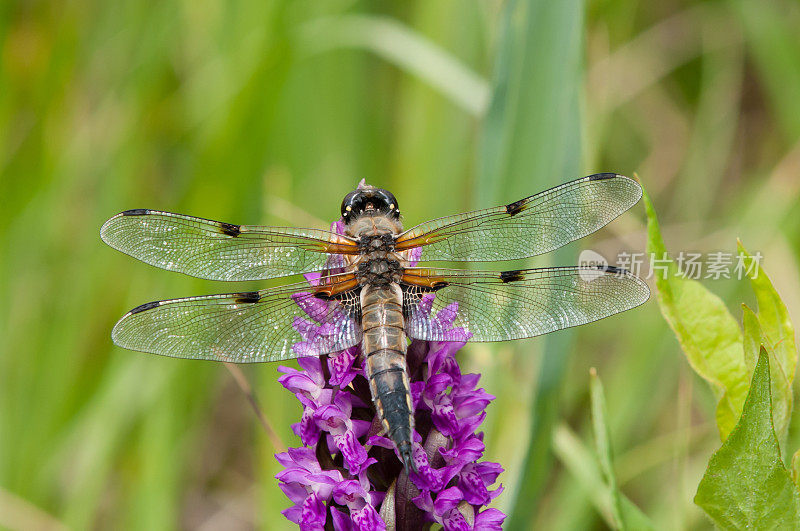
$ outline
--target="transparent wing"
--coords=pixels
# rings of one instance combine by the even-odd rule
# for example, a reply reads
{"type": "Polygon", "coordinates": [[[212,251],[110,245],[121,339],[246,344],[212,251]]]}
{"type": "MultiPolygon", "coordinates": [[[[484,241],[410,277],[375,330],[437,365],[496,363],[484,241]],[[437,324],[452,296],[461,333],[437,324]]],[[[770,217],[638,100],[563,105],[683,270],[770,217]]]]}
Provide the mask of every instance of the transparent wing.
{"type": "Polygon", "coordinates": [[[640,186],[633,180],[620,175],[604,173],[578,179],[504,206],[435,219],[412,228],[398,236],[396,248],[400,251],[423,246],[421,261],[486,261],[519,259],[543,254],[594,232],[617,217],[636,203],[643,195],[640,186]]]}
{"type": "Polygon", "coordinates": [[[212,280],[235,281],[266,279],[320,270],[334,254],[354,254],[358,252],[355,242],[347,237],[323,230],[286,228],[249,225],[236,225],[178,214],[144,209],[124,211],[109,219],[101,229],[101,237],[110,246],[137,259],[160,268],[212,280]]]}
{"type": "Polygon", "coordinates": [[[649,299],[649,290],[645,282],[625,270],[612,267],[591,267],[587,266],[533,269],[501,272],[410,268],[404,274],[404,309],[407,315],[406,328],[409,337],[430,341],[449,341],[466,340],[465,333],[471,334],[470,341],[482,342],[501,341],[533,337],[554,331],[587,323],[636,307],[649,299]]]}
{"type": "MultiPolygon", "coordinates": [[[[267,290],[177,299],[147,303],[132,310],[122,317],[112,330],[112,338],[117,345],[128,349],[173,357],[235,362],[240,363],[284,360],[303,356],[320,355],[345,349],[360,343],[360,308],[357,292],[343,291],[332,298],[315,296],[316,289],[304,282],[267,290]]],[[[352,285],[352,273],[329,278],[329,285],[337,284],[344,287],[352,285]]]]}

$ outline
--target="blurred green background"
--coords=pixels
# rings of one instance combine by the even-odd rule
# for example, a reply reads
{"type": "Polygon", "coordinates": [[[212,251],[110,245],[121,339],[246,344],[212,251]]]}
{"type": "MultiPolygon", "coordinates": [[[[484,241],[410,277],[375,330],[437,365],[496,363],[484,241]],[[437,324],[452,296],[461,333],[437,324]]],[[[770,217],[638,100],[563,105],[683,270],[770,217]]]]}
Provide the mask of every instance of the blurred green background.
{"type": "MultiPolygon", "coordinates": [[[[337,217],[340,200],[361,178],[394,191],[409,225],[444,214],[509,202],[583,174],[607,171],[639,175],[655,203],[671,251],[735,252],[735,237],[765,256],[763,263],[796,320],[800,314],[800,3],[789,0],[750,0],[637,2],[632,0],[371,2],[337,1],[12,1],[0,4],[0,528],[265,529],[290,528],[278,512],[290,504],[277,487],[274,451],[229,373],[220,365],[154,357],[114,348],[108,333],[118,317],[137,304],[156,299],[243,289],[155,270],[106,247],[97,235],[102,221],[121,210],[146,206],[239,223],[324,226],[337,217]]],[[[580,529],[604,527],[595,479],[580,463],[592,444],[588,418],[588,370],[596,366],[605,384],[619,485],[663,529],[703,529],[711,526],[691,500],[711,452],[718,446],[711,392],[691,371],[653,301],[641,308],[576,330],[511,345],[472,345],[462,352],[467,369],[484,373],[483,386],[496,396],[486,423],[487,457],[505,465],[504,492],[494,504],[511,515],[508,528],[580,529]]],[[[288,427],[301,413],[294,398],[277,384],[277,364],[243,367],[284,444],[298,444],[288,427]]],[[[644,251],[643,213],[640,207],[556,257],[559,263],[573,263],[579,249],[592,248],[612,258],[618,250],[644,251]]],[[[743,282],[709,280],[706,285],[724,298],[736,316],[748,290],[743,282]]],[[[792,426],[789,448],[798,448],[800,426],[792,426]]]]}

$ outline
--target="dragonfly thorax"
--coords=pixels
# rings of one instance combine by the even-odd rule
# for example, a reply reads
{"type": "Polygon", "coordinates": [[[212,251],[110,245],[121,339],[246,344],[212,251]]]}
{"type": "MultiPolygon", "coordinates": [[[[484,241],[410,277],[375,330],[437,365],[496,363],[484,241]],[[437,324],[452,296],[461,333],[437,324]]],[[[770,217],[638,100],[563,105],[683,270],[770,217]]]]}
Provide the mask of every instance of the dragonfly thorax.
{"type": "Polygon", "coordinates": [[[386,286],[393,283],[398,283],[402,275],[403,268],[399,261],[389,256],[370,258],[359,263],[356,273],[360,285],[386,286]]]}

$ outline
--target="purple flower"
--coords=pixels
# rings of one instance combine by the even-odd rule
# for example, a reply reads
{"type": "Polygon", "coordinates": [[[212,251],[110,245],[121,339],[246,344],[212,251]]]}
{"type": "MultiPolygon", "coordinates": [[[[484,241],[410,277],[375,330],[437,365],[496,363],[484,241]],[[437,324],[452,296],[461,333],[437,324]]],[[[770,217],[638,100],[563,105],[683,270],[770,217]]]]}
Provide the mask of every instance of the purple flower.
{"type": "MultiPolygon", "coordinates": [[[[296,395],[303,409],[300,421],[291,427],[303,445],[275,456],[285,469],[276,475],[281,488],[294,505],[282,513],[305,530],[325,529],[326,525],[340,531],[386,529],[386,520],[390,520],[395,529],[418,529],[430,522],[437,522],[447,530],[500,530],[506,515],[496,509],[484,509],[502,490],[502,486],[492,488],[503,469],[497,464],[480,460],[484,452],[483,433],[476,432],[485,417],[485,408],[495,398],[478,387],[479,374],[462,374],[455,355],[469,337],[468,331],[452,327],[459,308],[454,303],[432,315],[434,295],[424,297],[416,318],[425,319],[452,341],[444,342],[411,341],[407,354],[415,419],[413,458],[418,471],[407,475],[393,443],[381,434],[382,428],[371,399],[368,382],[358,346],[326,356],[299,358],[300,370],[281,367],[280,383],[296,395]]],[[[316,324],[316,317],[329,310],[329,306],[309,293],[295,294],[294,301],[310,319],[297,318],[293,324],[303,340],[293,346],[294,352],[311,354],[327,342],[332,331],[316,324]]],[[[319,274],[305,275],[312,287],[319,282],[319,274]]],[[[343,224],[333,223],[331,230],[343,233],[343,224]]],[[[419,252],[411,252],[414,263],[419,259],[419,252]]]]}

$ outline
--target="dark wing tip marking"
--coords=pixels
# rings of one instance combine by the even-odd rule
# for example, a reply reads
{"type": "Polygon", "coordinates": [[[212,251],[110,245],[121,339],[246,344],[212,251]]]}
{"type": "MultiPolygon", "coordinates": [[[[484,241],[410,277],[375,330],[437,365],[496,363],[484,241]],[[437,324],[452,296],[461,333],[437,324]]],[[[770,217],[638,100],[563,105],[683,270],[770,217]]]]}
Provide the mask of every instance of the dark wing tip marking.
{"type": "Polygon", "coordinates": [[[232,237],[236,237],[240,235],[241,231],[240,226],[223,222],[219,222],[219,228],[222,233],[232,237]]]}
{"type": "Polygon", "coordinates": [[[525,209],[525,199],[522,199],[506,205],[506,212],[511,216],[513,216],[525,209]]]}
{"type": "Polygon", "coordinates": [[[508,271],[504,271],[500,273],[500,278],[503,283],[507,283],[511,282],[520,281],[524,279],[523,271],[519,270],[510,270],[508,271]]]}
{"type": "Polygon", "coordinates": [[[600,174],[595,174],[588,177],[589,181],[601,180],[605,180],[609,179],[616,178],[618,175],[614,173],[598,173],[600,174]]]}
{"type": "Polygon", "coordinates": [[[133,315],[148,310],[152,309],[160,305],[160,301],[155,301],[153,302],[149,302],[141,305],[134,308],[128,312],[129,315],[133,315]]]}
{"type": "Polygon", "coordinates": [[[256,291],[252,291],[250,292],[243,292],[236,294],[235,299],[235,303],[258,303],[261,299],[261,295],[256,291]]]}
{"type": "Polygon", "coordinates": [[[150,209],[129,209],[131,210],[126,210],[121,213],[121,215],[126,216],[139,216],[146,215],[150,213],[150,209]]]}
{"type": "Polygon", "coordinates": [[[614,266],[608,265],[597,265],[595,269],[611,274],[621,275],[625,275],[630,274],[628,270],[614,266]]]}

